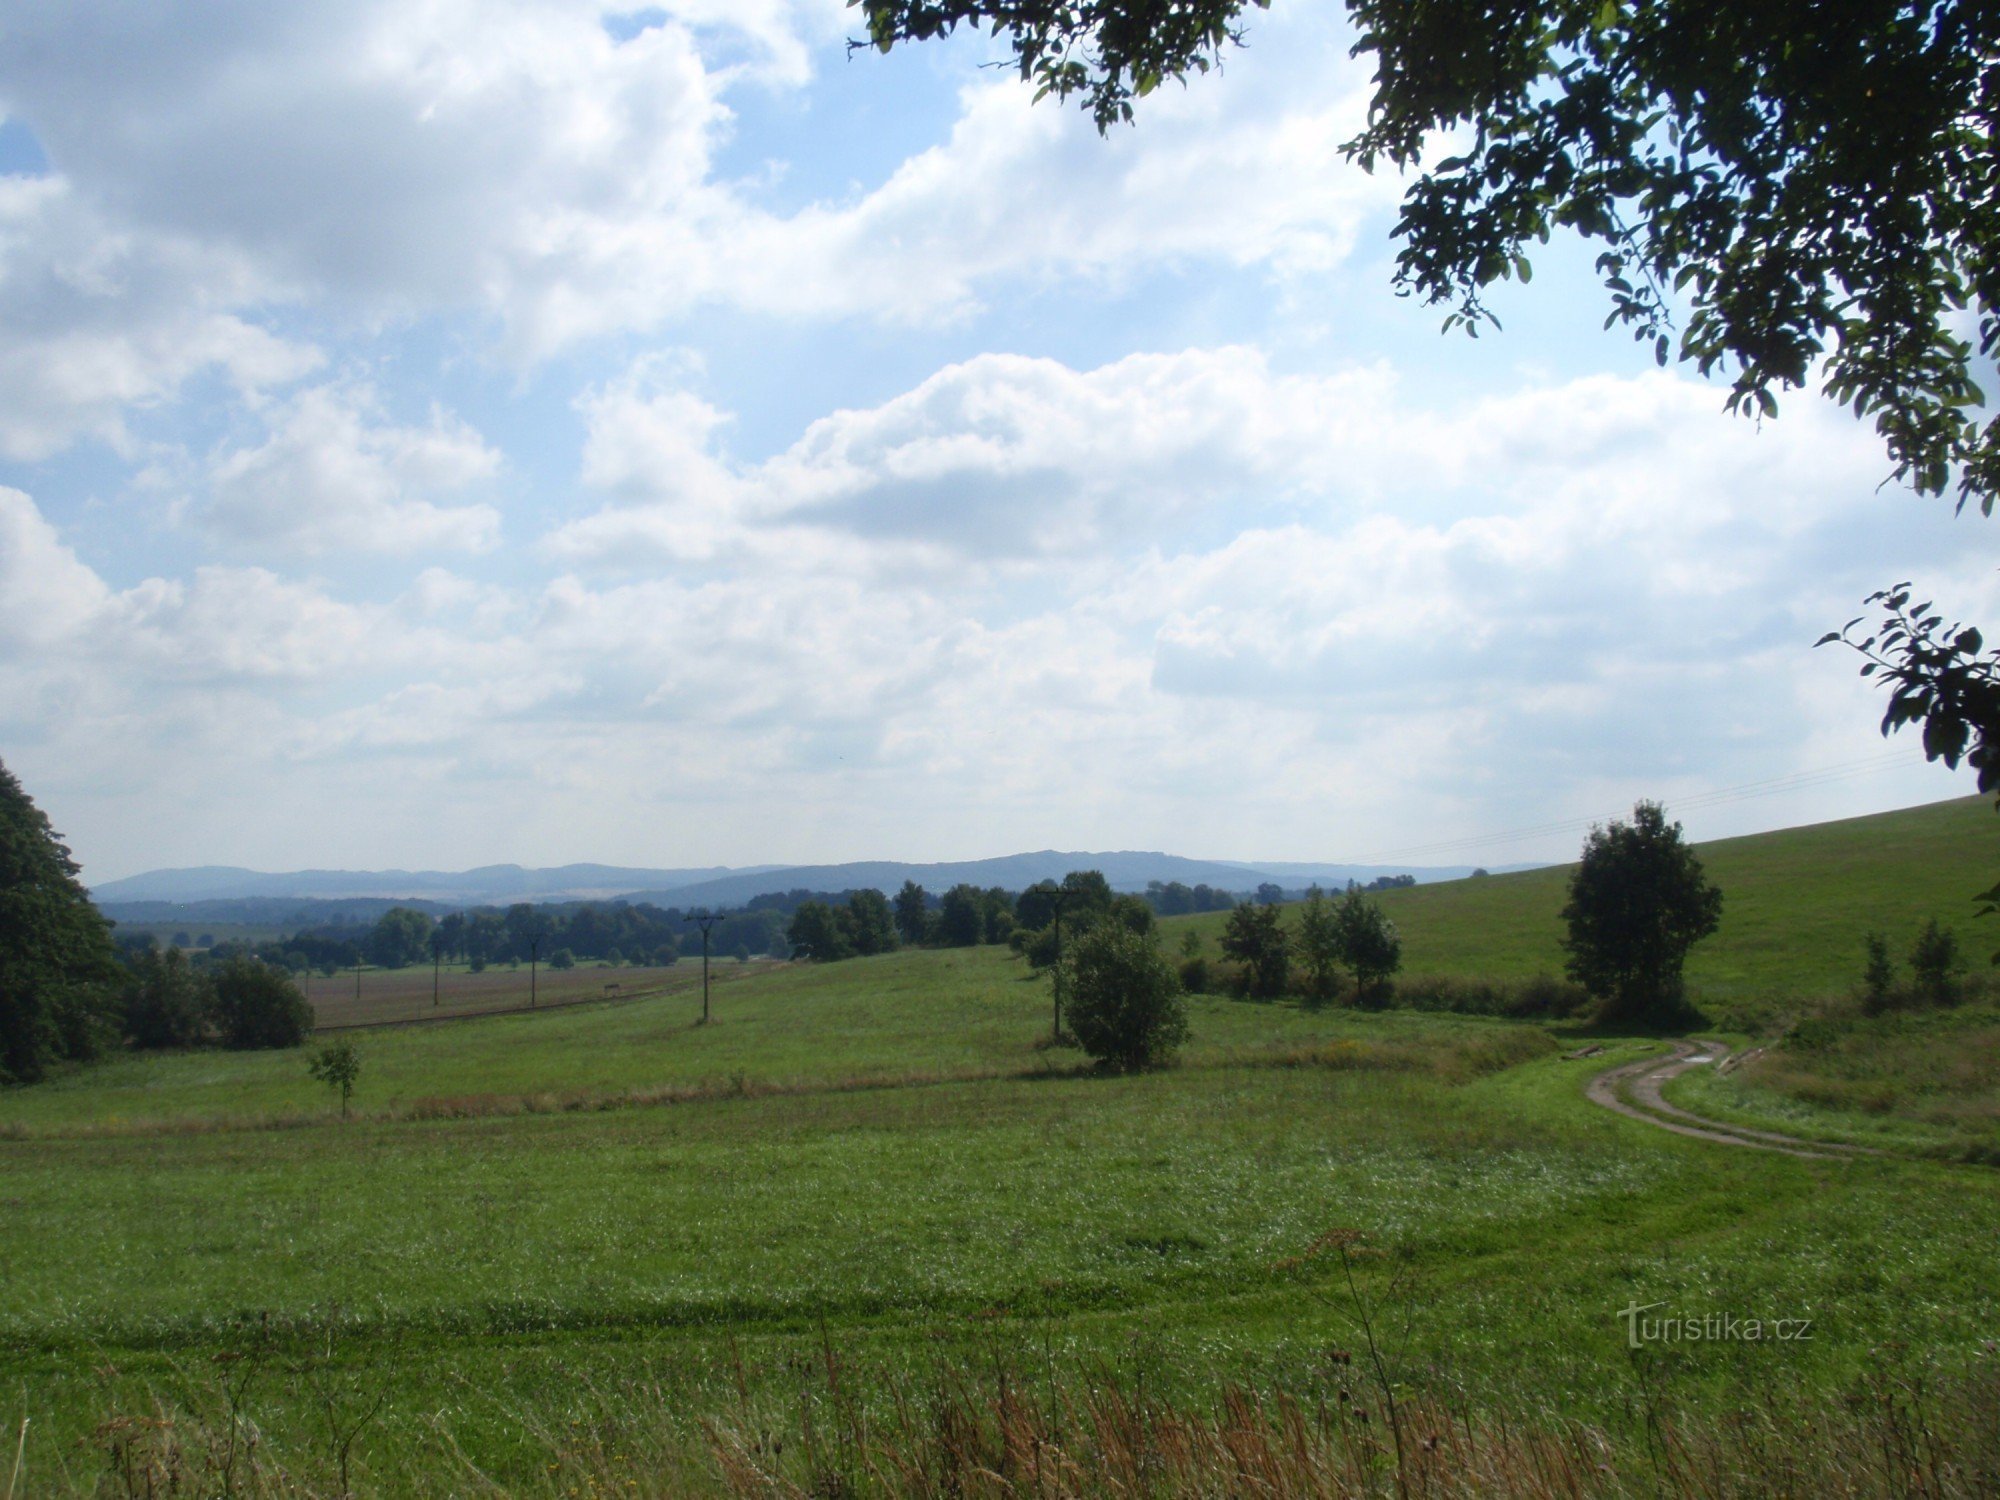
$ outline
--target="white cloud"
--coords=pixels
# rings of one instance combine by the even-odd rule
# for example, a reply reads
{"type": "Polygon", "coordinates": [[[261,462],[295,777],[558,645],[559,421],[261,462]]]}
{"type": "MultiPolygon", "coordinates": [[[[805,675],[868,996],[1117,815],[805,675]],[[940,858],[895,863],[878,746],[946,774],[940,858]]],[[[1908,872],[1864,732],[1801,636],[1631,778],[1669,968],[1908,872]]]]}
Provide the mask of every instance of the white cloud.
{"type": "Polygon", "coordinates": [[[260,296],[260,284],[241,258],[176,236],[129,233],[81,201],[64,179],[0,177],[0,454],[30,460],[45,458],[84,435],[126,449],[128,412],[168,401],[190,377],[213,369],[243,392],[254,393],[298,379],[322,362],[315,348],[274,335],[245,318],[233,305],[260,296]]]}
{"type": "Polygon", "coordinates": [[[256,447],[239,447],[216,458],[206,476],[211,498],[198,511],[207,528],[233,544],[309,555],[335,551],[412,552],[443,548],[478,551],[495,544],[500,531],[500,514],[490,503],[440,504],[439,498],[480,486],[500,472],[502,457],[465,423],[434,407],[427,426],[399,426],[385,420],[376,394],[367,385],[332,385],[304,390],[279,410],[266,413],[270,436],[256,447]]]}

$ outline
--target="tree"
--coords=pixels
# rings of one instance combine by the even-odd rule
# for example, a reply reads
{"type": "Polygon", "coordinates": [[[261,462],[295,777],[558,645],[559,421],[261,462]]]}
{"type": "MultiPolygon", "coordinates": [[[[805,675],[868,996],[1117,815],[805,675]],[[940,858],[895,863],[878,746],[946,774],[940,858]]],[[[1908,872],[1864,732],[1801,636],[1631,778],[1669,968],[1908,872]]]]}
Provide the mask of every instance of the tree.
{"type": "Polygon", "coordinates": [[[981,889],[961,882],[946,892],[940,906],[940,937],[945,946],[958,947],[979,945],[985,939],[985,905],[981,889]]]}
{"type": "Polygon", "coordinates": [[[1694,850],[1682,841],[1680,824],[1667,824],[1661,805],[1645,800],[1635,805],[1632,821],[1591,828],[1563,910],[1567,974],[1603,1002],[1602,1015],[1607,1020],[1669,1023],[1685,1015],[1681,971],[1688,949],[1718,928],[1724,898],[1708,881],[1694,850]]]}
{"type": "Polygon", "coordinates": [[[369,961],[382,968],[401,969],[429,958],[433,919],[426,914],[408,907],[393,907],[380,917],[371,931],[365,947],[369,961]]]}
{"type": "Polygon", "coordinates": [[[864,956],[890,952],[897,947],[896,920],[889,903],[879,890],[865,888],[851,893],[841,916],[848,943],[857,954],[864,956]]]}
{"type": "Polygon", "coordinates": [[[1309,889],[1300,910],[1299,921],[1293,939],[1300,961],[1307,974],[1308,1000],[1314,1004],[1323,1004],[1332,997],[1338,987],[1343,960],[1341,931],[1333,904],[1329,902],[1323,890],[1315,883],[1309,889]]]}
{"type": "Polygon", "coordinates": [[[575,956],[571,949],[564,947],[556,950],[551,956],[549,962],[551,970],[562,971],[572,970],[575,966],[575,956]]]}
{"type": "Polygon", "coordinates": [[[193,971],[179,948],[169,948],[163,953],[145,952],[135,964],[124,997],[124,1027],[133,1044],[143,1049],[183,1048],[200,1046],[207,1040],[213,1006],[213,990],[206,976],[193,971]]]}
{"type": "Polygon", "coordinates": [[[1244,965],[1249,975],[1250,991],[1253,995],[1269,998],[1283,993],[1289,974],[1290,950],[1280,923],[1280,910],[1275,906],[1246,904],[1233,909],[1222,934],[1220,945],[1225,955],[1244,965]]]}
{"type": "Polygon", "coordinates": [[[360,1059],[358,1051],[350,1041],[344,1040],[321,1050],[309,1065],[310,1076],[337,1089],[340,1095],[342,1119],[348,1118],[350,1097],[360,1072],[360,1059]]]}
{"type": "Polygon", "coordinates": [[[803,955],[817,962],[833,961],[854,956],[838,913],[827,903],[809,900],[801,904],[795,912],[788,927],[787,936],[794,950],[804,950],[803,955]]]}
{"type": "Polygon", "coordinates": [[[1284,894],[1282,888],[1275,883],[1265,882],[1258,885],[1255,891],[1255,900],[1259,905],[1274,906],[1282,902],[1284,894]]]}
{"type": "Polygon", "coordinates": [[[286,973],[255,959],[236,957],[220,965],[213,975],[215,1016],[224,1046],[239,1049],[284,1048],[302,1045],[314,1027],[313,1010],[293,979],[286,973]]]}
{"type": "Polygon", "coordinates": [[[0,1083],[35,1081],[55,1062],[93,1057],[116,1036],[117,984],[122,974],[110,937],[110,925],[95,908],[77,877],[80,867],[13,774],[0,763],[0,1083]]]}
{"type": "Polygon", "coordinates": [[[1359,888],[1348,889],[1332,913],[1340,957],[1355,973],[1358,999],[1368,1003],[1382,1000],[1387,982],[1401,967],[1401,944],[1396,929],[1378,904],[1359,888]]]}
{"type": "Polygon", "coordinates": [[[1163,1063],[1187,1039],[1187,1009],[1177,974],[1161,952],[1155,934],[1136,931],[1123,922],[1101,921],[1066,947],[1061,978],[1067,1023],[1085,1052],[1110,1070],[1133,1071],[1163,1063]]]}
{"type": "Polygon", "coordinates": [[[906,880],[894,899],[894,921],[897,932],[905,944],[915,946],[924,940],[928,915],[928,898],[925,889],[912,880],[906,880]]]}

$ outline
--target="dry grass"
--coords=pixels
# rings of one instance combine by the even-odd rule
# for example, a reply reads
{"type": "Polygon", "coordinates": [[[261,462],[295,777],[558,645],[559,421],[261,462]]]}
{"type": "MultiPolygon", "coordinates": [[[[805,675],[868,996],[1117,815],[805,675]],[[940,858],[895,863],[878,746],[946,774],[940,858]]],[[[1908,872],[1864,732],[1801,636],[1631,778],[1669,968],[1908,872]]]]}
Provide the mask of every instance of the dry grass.
{"type": "Polygon", "coordinates": [[[1989,1362],[1958,1378],[1871,1377],[1838,1402],[1775,1398],[1716,1417],[1691,1417],[1641,1379],[1632,1431],[1619,1436],[1551,1413],[1478,1413],[1439,1396],[1406,1394],[1392,1406],[1345,1353],[1328,1352],[1325,1389],[1312,1396],[1228,1386],[1207,1409],[1161,1400],[1105,1371],[1055,1384],[1002,1368],[945,1367],[864,1401],[845,1359],[829,1345],[800,1366],[796,1403],[787,1412],[755,1411],[746,1392],[736,1413],[687,1414],[655,1388],[581,1392],[588,1415],[559,1421],[519,1414],[534,1449],[531,1476],[492,1476],[470,1462],[441,1423],[423,1471],[377,1476],[359,1465],[343,1486],[328,1452],[275,1450],[240,1413],[221,1406],[198,1414],[157,1403],[142,1416],[111,1415],[96,1429],[96,1470],[62,1488],[117,1496],[463,1494],[678,1497],[697,1494],[778,1500],[873,1496],[889,1500],[1218,1500],[1222,1497],[1573,1500],[1643,1496],[1685,1500],[1813,1494],[1819,1500],[1970,1500],[2000,1491],[2000,1375],[1989,1362]]]}

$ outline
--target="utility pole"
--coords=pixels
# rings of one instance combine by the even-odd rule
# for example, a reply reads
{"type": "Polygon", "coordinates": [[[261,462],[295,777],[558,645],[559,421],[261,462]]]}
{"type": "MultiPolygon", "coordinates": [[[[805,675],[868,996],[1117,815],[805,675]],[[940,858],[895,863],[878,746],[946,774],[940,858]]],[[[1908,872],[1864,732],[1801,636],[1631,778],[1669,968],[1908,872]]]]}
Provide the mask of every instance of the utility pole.
{"type": "Polygon", "coordinates": [[[434,1010],[440,1006],[441,983],[441,959],[442,951],[441,947],[434,943],[433,947],[434,961],[434,1010]]]}
{"type": "Polygon", "coordinates": [[[531,1010],[537,1007],[538,948],[542,937],[540,932],[536,932],[529,939],[531,958],[531,1010]]]}
{"type": "Polygon", "coordinates": [[[709,971],[710,961],[711,930],[720,918],[705,910],[685,917],[683,921],[697,924],[702,935],[703,947],[703,1012],[701,1024],[706,1025],[710,1019],[709,971]]]}

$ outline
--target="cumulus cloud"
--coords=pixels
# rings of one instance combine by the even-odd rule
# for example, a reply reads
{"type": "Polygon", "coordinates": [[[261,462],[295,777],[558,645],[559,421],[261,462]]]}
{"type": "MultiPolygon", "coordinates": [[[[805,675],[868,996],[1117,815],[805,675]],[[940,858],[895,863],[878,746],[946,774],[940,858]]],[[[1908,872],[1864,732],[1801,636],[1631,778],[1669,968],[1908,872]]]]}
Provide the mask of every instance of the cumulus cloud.
{"type": "Polygon", "coordinates": [[[225,451],[212,462],[207,478],[210,497],[198,511],[205,526],[231,543],[305,554],[352,550],[404,553],[442,549],[482,550],[498,540],[500,513],[487,503],[441,504],[438,499],[480,486],[500,472],[502,457],[469,426],[434,406],[426,426],[402,426],[386,420],[374,391],[365,385],[333,385],[308,389],[266,416],[269,434],[262,444],[225,451]]]}
{"type": "Polygon", "coordinates": [[[42,460],[85,435],[127,450],[129,413],[169,400],[190,377],[213,370],[242,392],[255,393],[296,380],[322,363],[317,348],[272,334],[240,310],[265,290],[241,257],[175,235],[135,234],[90,206],[62,179],[0,176],[0,453],[17,459],[42,460]]]}
{"type": "MultiPolygon", "coordinates": [[[[0,96],[44,144],[56,174],[23,191],[67,197],[98,226],[95,244],[178,245],[178,288],[221,320],[205,338],[245,343],[262,307],[300,303],[395,319],[462,310],[496,317],[513,352],[530,360],[586,337],[650,329],[710,302],[793,316],[923,320],[963,315],[1001,279],[1083,274],[1118,280],[1139,266],[1190,262],[1320,271],[1346,255],[1360,220],[1392,190],[1344,165],[1336,147],[1360,121],[1359,71],[1345,66],[1330,27],[1301,18],[1273,20],[1274,46],[1239,57],[1226,77],[1154,101],[1144,128],[1101,140],[1076,111],[1033,107],[1018,83],[970,85],[950,136],[849,197],[782,213],[759,206],[755,186],[717,171],[718,152],[735,130],[732,91],[803,89],[818,45],[837,45],[848,19],[838,5],[671,3],[613,16],[551,0],[266,6],[239,0],[187,17],[101,13],[92,3],[32,8],[0,37],[0,96]]],[[[276,351],[231,347],[207,356],[268,365],[276,351]]],[[[140,384],[166,389],[187,372],[165,364],[140,384]]],[[[132,400],[130,387],[108,379],[93,400],[132,400]]],[[[45,256],[59,229],[46,224],[31,238],[45,256]]]]}

